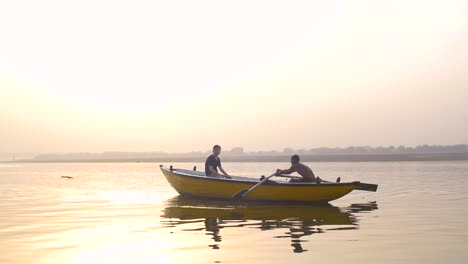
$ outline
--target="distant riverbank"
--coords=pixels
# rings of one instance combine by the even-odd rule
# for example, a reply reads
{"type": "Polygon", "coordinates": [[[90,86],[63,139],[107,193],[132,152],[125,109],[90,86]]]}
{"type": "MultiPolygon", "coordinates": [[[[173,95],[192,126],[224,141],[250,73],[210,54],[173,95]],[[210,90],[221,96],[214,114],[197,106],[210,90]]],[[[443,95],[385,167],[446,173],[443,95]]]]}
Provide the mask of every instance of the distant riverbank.
{"type": "MultiPolygon", "coordinates": [[[[468,160],[468,153],[427,153],[423,154],[362,154],[340,155],[301,155],[301,161],[308,162],[375,162],[398,161],[439,161],[462,160],[468,160]]],[[[163,162],[204,162],[207,157],[162,157],[158,158],[130,158],[108,159],[62,159],[40,160],[35,159],[8,161],[2,163],[93,163],[116,162],[148,162],[152,163],[163,162]]],[[[221,155],[222,162],[288,162],[290,158],[290,155],[259,156],[228,156],[224,157],[221,155]]]]}

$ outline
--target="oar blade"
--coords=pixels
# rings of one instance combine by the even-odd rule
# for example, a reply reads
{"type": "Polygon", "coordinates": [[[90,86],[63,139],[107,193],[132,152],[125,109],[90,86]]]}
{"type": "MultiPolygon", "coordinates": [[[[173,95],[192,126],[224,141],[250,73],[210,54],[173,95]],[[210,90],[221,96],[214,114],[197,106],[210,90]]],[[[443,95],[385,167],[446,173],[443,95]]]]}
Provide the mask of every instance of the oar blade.
{"type": "Polygon", "coordinates": [[[231,197],[231,200],[239,200],[243,197],[246,192],[248,192],[248,189],[243,189],[231,197]]]}
{"type": "Polygon", "coordinates": [[[367,191],[376,192],[378,187],[378,185],[377,184],[373,184],[365,183],[358,182],[357,184],[356,182],[355,188],[356,190],[360,190],[367,191]]]}

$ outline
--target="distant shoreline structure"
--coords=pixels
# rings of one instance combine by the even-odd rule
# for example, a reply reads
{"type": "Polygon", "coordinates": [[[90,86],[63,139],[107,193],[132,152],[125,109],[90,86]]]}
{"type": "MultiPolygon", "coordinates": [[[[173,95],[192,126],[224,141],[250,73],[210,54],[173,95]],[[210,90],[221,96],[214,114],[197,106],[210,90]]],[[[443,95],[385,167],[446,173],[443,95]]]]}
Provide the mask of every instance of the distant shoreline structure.
{"type": "MultiPolygon", "coordinates": [[[[419,161],[461,161],[468,160],[468,153],[413,153],[409,154],[364,154],[316,155],[310,155],[306,154],[300,155],[303,162],[390,162],[419,161]]],[[[0,163],[109,163],[126,162],[130,163],[137,162],[147,163],[170,162],[204,162],[207,157],[154,157],[152,158],[116,158],[72,159],[29,159],[9,161],[4,161],[0,163]]],[[[223,162],[289,162],[290,155],[262,155],[224,156],[222,158],[223,162]]]]}

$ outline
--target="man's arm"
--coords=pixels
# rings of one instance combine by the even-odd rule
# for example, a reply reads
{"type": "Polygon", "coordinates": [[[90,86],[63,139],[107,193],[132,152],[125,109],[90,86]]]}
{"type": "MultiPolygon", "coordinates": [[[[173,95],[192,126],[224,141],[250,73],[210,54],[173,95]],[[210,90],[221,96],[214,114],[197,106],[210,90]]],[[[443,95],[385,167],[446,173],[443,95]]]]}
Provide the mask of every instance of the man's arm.
{"type": "Polygon", "coordinates": [[[219,166],[220,171],[228,178],[231,178],[228,174],[222,167],[223,166],[219,166]]]}
{"type": "Polygon", "coordinates": [[[218,175],[219,174],[214,168],[212,165],[209,165],[209,168],[208,166],[210,173],[211,171],[210,175],[218,175]]]}
{"type": "Polygon", "coordinates": [[[292,166],[288,169],[285,170],[277,169],[277,174],[290,174],[297,171],[294,165],[292,166]]]}

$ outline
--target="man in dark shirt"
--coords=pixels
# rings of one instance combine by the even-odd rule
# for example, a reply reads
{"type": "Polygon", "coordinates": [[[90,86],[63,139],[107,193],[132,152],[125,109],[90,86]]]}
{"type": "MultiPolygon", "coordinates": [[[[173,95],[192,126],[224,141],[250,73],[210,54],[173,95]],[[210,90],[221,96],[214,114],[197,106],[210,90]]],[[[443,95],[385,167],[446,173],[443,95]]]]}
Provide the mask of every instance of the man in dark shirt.
{"type": "Polygon", "coordinates": [[[222,168],[220,158],[219,160],[219,155],[221,151],[221,147],[219,145],[215,145],[213,148],[213,154],[208,157],[205,163],[205,173],[207,176],[214,177],[220,177],[231,178],[226,171],[222,168]],[[218,167],[219,169],[224,175],[223,175],[218,172],[218,167]]]}
{"type": "Polygon", "coordinates": [[[277,169],[277,174],[290,174],[294,172],[296,172],[302,176],[302,179],[291,179],[290,182],[312,182],[316,180],[315,176],[312,170],[307,166],[299,162],[300,160],[299,156],[294,154],[291,158],[291,162],[292,166],[289,169],[285,170],[277,169]]]}

